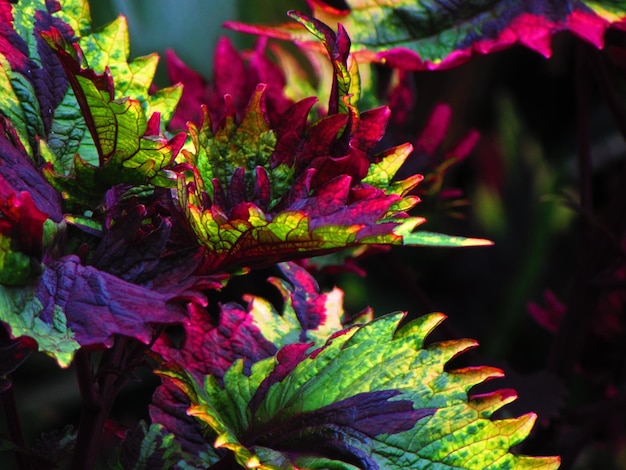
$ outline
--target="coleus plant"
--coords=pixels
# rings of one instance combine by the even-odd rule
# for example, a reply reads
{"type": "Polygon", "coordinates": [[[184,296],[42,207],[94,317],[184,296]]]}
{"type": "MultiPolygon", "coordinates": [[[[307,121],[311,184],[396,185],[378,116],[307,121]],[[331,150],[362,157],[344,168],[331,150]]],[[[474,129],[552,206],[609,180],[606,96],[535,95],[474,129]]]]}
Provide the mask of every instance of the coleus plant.
{"type": "Polygon", "coordinates": [[[53,468],[68,458],[75,469],[94,468],[109,412],[117,394],[137,367],[148,363],[163,380],[150,405],[151,422],[120,433],[119,452],[110,464],[113,468],[557,468],[557,457],[524,457],[509,451],[531,431],[535,415],[493,420],[490,415],[516,397],[511,389],[473,395],[470,388],[502,373],[488,366],[446,370],[447,361],[476,344],[470,340],[425,343],[426,336],[446,317],[436,313],[403,324],[403,314],[349,316],[343,310],[341,289],[323,293],[306,267],[313,263],[341,263],[371,247],[399,245],[454,246],[489,245],[488,241],[414,230],[426,220],[409,213],[419,201],[415,191],[423,176],[395,177],[412,152],[411,144],[380,149],[390,115],[389,107],[362,110],[362,103],[373,101],[357,70],[371,61],[412,68],[452,66],[476,51],[485,53],[519,42],[544,52],[553,33],[568,28],[600,47],[603,30],[623,16],[621,5],[578,2],[542,11],[540,2],[522,2],[495,25],[486,20],[506,2],[459,12],[462,28],[435,9],[432,23],[417,2],[347,2],[345,11],[311,2],[313,16],[291,12],[297,23],[288,27],[230,26],[287,39],[325,53],[330,67],[327,91],[293,81],[284,54],[278,66],[265,55],[264,42],[245,60],[225,41],[216,53],[216,79],[209,86],[172,54],[169,58],[170,75],[184,84],[156,90],[151,85],[158,58],[154,55],[129,60],[127,25],[123,17],[99,31],[92,31],[88,3],[83,0],[1,0],[0,5],[0,118],[0,319],[2,323],[2,392],[9,432],[3,447],[14,451],[19,468],[53,468]],[[36,449],[25,445],[16,413],[10,375],[36,350],[54,358],[61,368],[74,364],[83,403],[80,426],[43,437],[36,449]],[[257,295],[220,305],[217,319],[208,310],[207,295],[253,269],[277,264],[283,277],[270,279],[283,296],[282,312],[257,295]],[[368,37],[364,19],[379,15],[385,36],[368,37]],[[167,325],[183,325],[185,339],[179,348],[168,332],[167,325]],[[311,89],[328,100],[313,113],[317,98],[301,95],[311,89]],[[528,25],[529,20],[542,34],[530,38],[528,25]]]}

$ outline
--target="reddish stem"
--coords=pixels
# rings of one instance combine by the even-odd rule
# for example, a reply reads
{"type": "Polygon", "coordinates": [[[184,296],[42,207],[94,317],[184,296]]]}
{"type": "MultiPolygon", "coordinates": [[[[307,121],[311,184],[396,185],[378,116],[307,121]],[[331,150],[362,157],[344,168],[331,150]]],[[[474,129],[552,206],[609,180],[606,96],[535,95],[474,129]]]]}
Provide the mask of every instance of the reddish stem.
{"type": "Polygon", "coordinates": [[[127,343],[127,338],[119,337],[112,348],[104,353],[100,362],[97,375],[93,375],[90,353],[81,349],[76,355],[76,367],[78,383],[83,402],[82,411],[75,452],[72,464],[72,470],[81,470],[89,468],[94,468],[102,441],[105,424],[118,393],[126,381],[124,362],[127,343]]]}
{"type": "Polygon", "coordinates": [[[8,388],[0,393],[6,419],[10,439],[18,449],[14,452],[17,468],[19,470],[27,470],[31,468],[29,460],[27,456],[20,451],[25,448],[25,444],[23,434],[17,408],[14,389],[11,384],[8,388]]]}

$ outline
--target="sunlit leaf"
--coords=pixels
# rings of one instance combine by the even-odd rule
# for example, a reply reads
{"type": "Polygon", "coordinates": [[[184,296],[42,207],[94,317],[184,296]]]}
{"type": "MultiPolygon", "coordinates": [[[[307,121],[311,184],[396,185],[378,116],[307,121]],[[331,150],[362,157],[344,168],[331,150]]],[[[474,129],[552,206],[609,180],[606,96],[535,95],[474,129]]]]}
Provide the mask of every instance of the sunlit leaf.
{"type": "MultiPolygon", "coordinates": [[[[314,17],[335,29],[340,22],[351,37],[354,52],[360,62],[372,61],[395,67],[414,70],[448,68],[464,62],[474,55],[490,53],[515,45],[523,45],[547,57],[551,55],[551,40],[560,31],[569,31],[598,48],[603,46],[604,31],[612,25],[620,25],[626,17],[626,1],[565,1],[559,2],[526,0],[513,3],[502,0],[491,2],[476,1],[462,2],[419,2],[412,0],[345,0],[348,10],[337,10],[319,0],[309,2],[314,17]]],[[[319,45],[312,42],[301,25],[287,24],[271,27],[228,22],[227,27],[240,31],[294,41],[306,47],[319,49],[319,45]]]]}
{"type": "MultiPolygon", "coordinates": [[[[221,378],[236,360],[243,359],[245,370],[249,370],[252,364],[274,355],[284,345],[299,342],[307,347],[312,341],[320,347],[334,333],[344,327],[348,321],[363,321],[371,319],[371,312],[366,312],[355,318],[345,317],[342,304],[343,292],[337,288],[323,294],[313,277],[302,268],[292,263],[282,263],[280,267],[285,279],[271,277],[270,282],[278,288],[284,300],[282,312],[277,312],[271,304],[261,297],[248,295],[243,298],[248,304],[246,308],[232,301],[221,306],[219,321],[214,321],[205,309],[195,306],[191,307],[189,320],[184,324],[185,338],[181,347],[176,347],[170,336],[162,335],[153,347],[163,361],[183,367],[198,379],[208,374],[221,378]]],[[[161,424],[178,436],[184,451],[196,454],[206,454],[205,459],[214,459],[208,449],[213,447],[204,440],[202,429],[198,422],[185,414],[190,401],[168,381],[157,389],[151,408],[151,414],[153,421],[161,424]]]]}
{"type": "Polygon", "coordinates": [[[256,468],[301,468],[304,461],[308,468],[318,468],[334,460],[336,468],[424,468],[431,465],[440,468],[558,468],[559,458],[535,458],[512,455],[508,450],[527,436],[536,417],[531,414],[514,419],[490,420],[491,413],[516,398],[512,391],[503,391],[472,397],[467,395],[472,386],[501,375],[501,371],[486,366],[445,371],[444,366],[451,358],[475,345],[474,341],[462,340],[423,345],[425,337],[444,317],[440,313],[426,316],[399,327],[402,314],[384,316],[371,323],[335,334],[322,348],[310,350],[308,345],[300,343],[284,346],[275,357],[256,362],[246,374],[243,361],[239,360],[218,380],[210,376],[199,382],[177,365],[158,372],[179,387],[193,404],[187,412],[205,425],[216,447],[230,450],[221,463],[256,468]]]}

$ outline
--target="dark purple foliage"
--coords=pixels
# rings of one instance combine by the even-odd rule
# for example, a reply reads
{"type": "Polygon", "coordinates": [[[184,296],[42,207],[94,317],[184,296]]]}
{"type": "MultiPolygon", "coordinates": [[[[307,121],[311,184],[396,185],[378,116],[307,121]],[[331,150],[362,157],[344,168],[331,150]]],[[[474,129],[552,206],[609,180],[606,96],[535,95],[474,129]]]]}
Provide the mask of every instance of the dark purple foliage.
{"type": "Polygon", "coordinates": [[[54,321],[55,309],[62,310],[67,318],[67,326],[74,333],[76,341],[82,346],[111,346],[115,335],[128,336],[148,344],[154,335],[152,324],[163,324],[182,323],[185,318],[184,309],[176,303],[174,295],[149,290],[121,279],[111,274],[100,271],[90,266],[82,266],[76,256],[68,256],[48,264],[37,286],[36,295],[43,306],[40,319],[48,324],[54,321]]]}
{"type": "Polygon", "coordinates": [[[207,444],[203,427],[199,421],[186,413],[191,404],[185,394],[177,387],[173,384],[166,381],[156,389],[149,407],[151,422],[160,424],[168,431],[174,434],[183,451],[196,456],[200,454],[207,449],[207,444]]]}

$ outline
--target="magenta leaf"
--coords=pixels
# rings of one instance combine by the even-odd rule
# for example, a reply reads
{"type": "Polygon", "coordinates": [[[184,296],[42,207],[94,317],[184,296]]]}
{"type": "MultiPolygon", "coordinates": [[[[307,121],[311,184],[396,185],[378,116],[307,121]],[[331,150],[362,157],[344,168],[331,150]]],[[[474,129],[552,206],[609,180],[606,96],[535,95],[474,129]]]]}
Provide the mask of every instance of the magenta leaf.
{"type": "MultiPolygon", "coordinates": [[[[346,0],[347,10],[337,10],[318,0],[309,2],[314,17],[334,28],[338,23],[343,25],[352,39],[353,50],[359,62],[376,62],[399,68],[414,70],[450,68],[464,62],[474,55],[490,53],[516,45],[523,45],[547,57],[551,55],[551,40],[558,32],[569,31],[598,48],[603,47],[604,32],[612,25],[620,26],[626,17],[626,5],[622,1],[614,2],[528,0],[511,3],[506,1],[484,2],[479,1],[459,2],[446,1],[430,3],[401,0],[384,1],[380,0],[346,0]]],[[[319,45],[311,41],[304,29],[298,25],[288,24],[271,27],[228,22],[227,27],[240,31],[294,41],[302,46],[319,50],[319,45]]]]}
{"type": "MultiPolygon", "coordinates": [[[[152,348],[165,362],[182,367],[198,379],[209,374],[220,379],[236,360],[244,360],[244,370],[250,371],[253,364],[276,354],[279,348],[290,344],[291,350],[299,350],[301,354],[307,350],[312,342],[320,346],[335,332],[343,328],[344,313],[342,304],[343,294],[338,288],[323,294],[313,277],[302,268],[292,263],[284,263],[279,266],[286,279],[270,278],[270,282],[278,288],[284,300],[282,313],[278,313],[271,304],[261,297],[244,296],[248,304],[247,309],[233,302],[221,305],[219,323],[214,322],[205,310],[196,306],[190,307],[189,321],[184,323],[185,339],[181,348],[176,348],[168,336],[161,336],[152,348]]],[[[202,429],[197,422],[186,414],[190,401],[175,387],[166,381],[155,394],[151,408],[151,418],[178,436],[184,450],[191,453],[206,453],[206,443],[202,436],[202,429]]],[[[370,318],[365,314],[361,319],[370,318]]]]}
{"type": "MultiPolygon", "coordinates": [[[[275,263],[284,260],[321,254],[364,243],[401,243],[403,238],[393,233],[402,223],[417,225],[422,219],[406,219],[405,211],[418,201],[414,198],[405,196],[420,180],[415,178],[391,184],[392,173],[386,181],[372,180],[380,189],[359,183],[367,177],[371,147],[380,136],[360,137],[386,124],[386,113],[376,113],[360,128],[358,116],[341,114],[329,116],[305,128],[304,119],[288,120],[293,116],[301,116],[312,104],[310,100],[287,110],[274,133],[264,111],[264,87],[259,87],[250,102],[238,126],[233,115],[226,116],[219,128],[214,132],[207,113],[201,130],[192,125],[190,129],[195,148],[194,153],[184,151],[193,173],[180,174],[178,189],[179,203],[199,241],[206,249],[206,270],[213,272],[233,267],[275,263]],[[340,134],[350,118],[351,128],[340,134]],[[298,127],[289,129],[288,122],[298,127]],[[376,119],[379,125],[371,126],[376,119]]],[[[371,156],[372,159],[388,159],[392,153],[399,159],[405,159],[411,149],[406,146],[371,156]]]]}
{"type": "Polygon", "coordinates": [[[426,220],[406,213],[420,201],[411,192],[422,179],[421,175],[412,175],[402,180],[395,176],[413,149],[409,144],[381,151],[375,148],[384,136],[390,111],[383,107],[360,113],[351,102],[354,71],[350,69],[349,38],[341,28],[337,34],[318,21],[301,15],[295,16],[325,43],[333,65],[333,90],[329,107],[333,113],[309,124],[307,117],[315,101],[312,97],[295,103],[275,119],[268,118],[265,84],[258,85],[246,108],[240,114],[231,95],[224,96],[226,112],[216,122],[205,107],[202,126],[189,125],[193,148],[182,150],[187,164],[180,167],[178,182],[178,202],[199,242],[205,249],[204,269],[208,272],[228,271],[233,268],[266,265],[283,261],[322,255],[364,245],[426,245],[449,246],[486,245],[487,241],[411,233],[426,220]]]}
{"type": "Polygon", "coordinates": [[[177,349],[167,337],[160,337],[153,348],[164,360],[184,365],[187,370],[194,374],[210,374],[220,377],[232,364],[237,359],[244,359],[248,367],[261,359],[274,355],[277,349],[271,342],[264,338],[252,318],[244,308],[233,302],[221,305],[219,323],[214,322],[208,312],[200,306],[194,305],[189,305],[189,319],[184,323],[185,333],[185,340],[182,348],[177,349]]]}
{"type": "Polygon", "coordinates": [[[168,74],[171,83],[184,83],[181,101],[169,127],[173,129],[186,129],[188,120],[198,126],[202,124],[203,118],[202,105],[206,105],[212,121],[217,123],[228,110],[224,96],[231,96],[236,115],[241,115],[248,103],[249,98],[259,83],[266,84],[267,112],[270,120],[276,119],[292,102],[285,94],[285,78],[283,72],[265,53],[265,41],[259,41],[255,47],[244,56],[235,49],[227,37],[223,37],[218,41],[215,51],[213,80],[209,83],[200,75],[189,67],[172,51],[168,51],[166,57],[168,74]]]}

